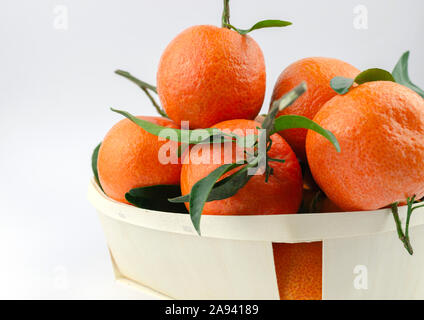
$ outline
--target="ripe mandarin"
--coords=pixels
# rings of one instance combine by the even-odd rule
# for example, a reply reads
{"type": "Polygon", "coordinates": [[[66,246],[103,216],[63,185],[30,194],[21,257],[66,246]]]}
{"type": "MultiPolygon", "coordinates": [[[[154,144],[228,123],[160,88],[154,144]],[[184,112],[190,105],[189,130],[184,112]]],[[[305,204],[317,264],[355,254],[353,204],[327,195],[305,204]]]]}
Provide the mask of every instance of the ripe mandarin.
{"type": "MultiPolygon", "coordinates": [[[[307,84],[308,88],[307,92],[298,99],[289,107],[279,113],[278,116],[288,114],[292,114],[304,116],[312,120],[315,115],[325,103],[337,94],[330,86],[330,82],[333,77],[340,76],[350,78],[355,78],[360,71],[351,65],[338,59],[321,57],[312,57],[297,61],[288,66],[280,75],[274,87],[271,102],[271,106],[273,101],[277,100],[304,80],[307,84]]],[[[306,160],[305,148],[305,144],[307,129],[291,129],[279,132],[292,148],[298,157],[302,160],[306,160]]]]}
{"type": "Polygon", "coordinates": [[[261,50],[257,43],[248,35],[241,35],[235,31],[208,25],[192,26],[185,30],[172,40],[165,50],[161,57],[157,74],[157,88],[160,100],[168,116],[176,122],[189,121],[190,128],[206,128],[224,120],[235,119],[254,119],[260,110],[264,99],[266,78],[264,58],[261,50]]]}
{"type": "MultiPolygon", "coordinates": [[[[143,129],[127,119],[123,119],[113,126],[105,137],[100,148],[98,156],[98,172],[101,185],[106,194],[113,199],[121,202],[128,203],[125,199],[125,193],[134,188],[162,184],[169,184],[178,185],[179,183],[181,168],[181,164],[161,164],[158,158],[160,148],[166,143],[170,143],[171,153],[173,149],[177,153],[178,143],[166,141],[159,141],[158,137],[147,132],[143,129]]],[[[137,117],[159,125],[171,128],[178,128],[173,122],[167,119],[159,117],[141,117],[137,117]]]]}

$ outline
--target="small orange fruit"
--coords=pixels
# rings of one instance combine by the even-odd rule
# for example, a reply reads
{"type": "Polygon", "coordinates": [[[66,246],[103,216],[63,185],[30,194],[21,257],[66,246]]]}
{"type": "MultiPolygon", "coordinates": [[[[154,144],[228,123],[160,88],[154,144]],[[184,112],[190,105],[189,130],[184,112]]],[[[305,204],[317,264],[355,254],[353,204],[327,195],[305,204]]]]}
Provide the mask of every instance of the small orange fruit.
{"type": "MultiPolygon", "coordinates": [[[[147,132],[143,129],[127,119],[123,119],[113,126],[105,137],[101,145],[98,156],[98,172],[101,185],[105,193],[111,198],[121,202],[128,203],[125,198],[125,194],[131,189],[141,187],[162,184],[169,184],[178,185],[180,180],[181,164],[162,164],[158,157],[160,147],[169,142],[171,151],[177,152],[178,142],[160,141],[158,137],[147,132]]],[[[137,117],[159,125],[171,128],[178,128],[173,122],[167,119],[158,117],[141,117],[137,117]]]]}
{"type": "MultiPolygon", "coordinates": [[[[315,114],[319,111],[323,104],[329,100],[337,94],[330,86],[330,82],[333,77],[340,76],[350,78],[355,78],[360,71],[351,65],[343,61],[337,59],[320,57],[313,57],[303,59],[293,63],[284,70],[280,75],[274,87],[270,105],[287,93],[304,80],[307,84],[308,88],[307,92],[298,99],[289,107],[279,113],[278,116],[286,114],[292,114],[304,116],[310,119],[314,118],[315,114]]],[[[307,129],[290,129],[280,132],[280,133],[290,145],[298,157],[302,160],[306,160],[305,148],[305,144],[307,129]]]]}
{"type": "Polygon", "coordinates": [[[257,43],[249,35],[241,35],[235,31],[208,25],[192,26],[185,30],[170,42],[161,57],[157,74],[157,88],[160,100],[168,116],[176,122],[189,121],[190,128],[206,128],[224,120],[235,119],[254,119],[261,109],[264,97],[266,76],[263,53],[257,43]]]}
{"type": "MultiPolygon", "coordinates": [[[[254,175],[245,186],[238,191],[234,196],[226,199],[207,202],[204,207],[202,214],[217,215],[237,215],[260,214],[285,214],[297,212],[301,201],[302,193],[302,179],[300,166],[296,157],[288,144],[278,134],[274,134],[271,138],[273,142],[271,148],[268,153],[271,158],[285,159],[285,163],[274,162],[270,162],[270,167],[273,168],[273,173],[265,183],[265,175],[254,175]]],[[[210,147],[210,159],[209,163],[183,163],[181,174],[181,190],[183,195],[190,193],[191,189],[195,183],[206,176],[224,163],[224,152],[221,148],[214,148],[210,147]],[[221,159],[221,163],[214,162],[213,159],[221,159]]],[[[214,128],[223,130],[226,129],[232,132],[236,130],[243,130],[245,135],[248,128],[253,131],[247,134],[258,134],[256,127],[261,125],[252,120],[228,120],[215,125],[214,128]]],[[[242,134],[242,132],[237,132],[237,134],[242,134]]],[[[186,205],[188,209],[188,203],[186,205]]]]}
{"type": "Polygon", "coordinates": [[[322,242],[312,242],[310,243],[273,243],[274,260],[280,297],[281,300],[322,300],[322,242]]]}
{"type": "Polygon", "coordinates": [[[334,134],[340,143],[341,152],[337,153],[333,146],[320,136],[311,131],[308,132],[306,143],[307,156],[311,171],[315,180],[332,202],[345,211],[372,210],[385,207],[395,202],[405,202],[406,198],[416,195],[419,200],[424,194],[424,99],[411,90],[397,83],[385,81],[378,81],[361,84],[344,95],[337,95],[325,104],[315,116],[314,121],[334,134]]]}

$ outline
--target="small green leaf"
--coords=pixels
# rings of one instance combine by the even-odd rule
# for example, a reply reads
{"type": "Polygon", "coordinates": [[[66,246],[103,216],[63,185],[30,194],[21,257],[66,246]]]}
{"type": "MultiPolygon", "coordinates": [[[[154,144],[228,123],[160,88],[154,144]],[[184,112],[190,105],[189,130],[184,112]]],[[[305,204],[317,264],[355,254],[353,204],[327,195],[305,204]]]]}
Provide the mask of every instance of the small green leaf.
{"type": "MultiPolygon", "coordinates": [[[[248,165],[243,168],[235,173],[215,183],[208,197],[206,202],[225,199],[233,196],[243,187],[244,187],[253,175],[249,175],[247,170],[250,166],[248,165]]],[[[171,202],[176,203],[182,203],[190,201],[190,194],[170,199],[167,199],[171,202]]]]}
{"type": "Polygon", "coordinates": [[[231,170],[241,165],[232,163],[230,164],[225,164],[219,167],[213,171],[207,176],[194,184],[191,190],[190,197],[189,209],[191,219],[193,224],[199,235],[200,235],[200,220],[202,211],[206,201],[214,185],[221,176],[231,170]]]}
{"type": "Polygon", "coordinates": [[[262,123],[261,128],[266,130],[268,139],[274,130],[274,126],[275,118],[279,112],[285,109],[295,102],[300,96],[306,92],[307,88],[307,84],[303,81],[297,86],[277,100],[272,103],[272,107],[268,114],[265,118],[262,123]]]}
{"type": "Polygon", "coordinates": [[[163,126],[157,125],[146,120],[140,119],[136,117],[125,111],[115,109],[111,108],[112,111],[120,114],[127,118],[142,128],[146,131],[154,135],[159,136],[163,136],[164,131],[168,133],[173,132],[175,136],[168,136],[169,140],[186,143],[193,144],[199,143],[198,137],[201,135],[196,133],[195,131],[200,132],[200,131],[206,135],[212,136],[213,135],[219,133],[218,129],[209,128],[205,129],[187,130],[183,130],[165,127],[163,126]],[[184,134],[189,141],[184,141],[184,134]],[[193,135],[197,138],[192,138],[193,135]]]}
{"type": "Polygon", "coordinates": [[[212,191],[209,196],[207,202],[212,201],[226,199],[231,197],[235,195],[240,189],[244,187],[253,175],[254,174],[248,174],[248,168],[252,166],[247,165],[237,172],[223,179],[216,183],[212,191]]]}
{"type": "Polygon", "coordinates": [[[364,71],[358,74],[354,80],[355,83],[359,84],[359,85],[367,82],[380,81],[390,81],[394,82],[395,80],[390,72],[387,71],[382,69],[376,68],[372,68],[364,71]]]}
{"type": "Polygon", "coordinates": [[[230,24],[225,24],[225,26],[230,28],[236,31],[242,35],[244,35],[254,30],[265,28],[276,27],[285,27],[291,25],[292,25],[292,23],[287,21],[277,20],[264,20],[258,22],[248,29],[239,29],[230,24]]]}
{"type": "Polygon", "coordinates": [[[295,115],[284,115],[279,117],[275,120],[274,127],[274,132],[277,132],[283,130],[297,128],[302,128],[312,130],[318,133],[331,142],[338,152],[340,152],[340,146],[338,141],[336,137],[330,131],[323,128],[313,121],[303,116],[295,115]]]}
{"type": "Polygon", "coordinates": [[[411,82],[410,77],[409,79],[408,63],[410,51],[406,51],[401,57],[397,63],[392,73],[394,78],[396,82],[405,86],[411,89],[424,98],[424,90],[421,89],[411,82]]]}
{"type": "Polygon", "coordinates": [[[331,79],[330,84],[331,88],[339,94],[342,95],[348,92],[350,88],[353,84],[354,83],[354,79],[352,79],[338,76],[331,79]]]}
{"type": "Polygon", "coordinates": [[[372,68],[361,72],[354,79],[342,77],[335,77],[331,79],[330,84],[331,88],[339,94],[343,95],[348,92],[351,87],[352,87],[353,83],[362,84],[367,82],[378,81],[395,81],[391,73],[385,70],[377,68],[372,68]]]}
{"type": "Polygon", "coordinates": [[[103,191],[99,180],[98,171],[97,165],[98,157],[99,150],[101,146],[101,143],[99,143],[93,151],[92,157],[91,159],[92,169],[95,179],[97,183],[103,191]]]}
{"type": "Polygon", "coordinates": [[[128,202],[138,207],[151,210],[168,212],[179,213],[187,213],[187,210],[184,204],[176,203],[171,203],[166,200],[171,197],[175,197],[181,195],[180,186],[178,185],[154,185],[145,187],[135,188],[126,193],[125,197],[128,202]]]}

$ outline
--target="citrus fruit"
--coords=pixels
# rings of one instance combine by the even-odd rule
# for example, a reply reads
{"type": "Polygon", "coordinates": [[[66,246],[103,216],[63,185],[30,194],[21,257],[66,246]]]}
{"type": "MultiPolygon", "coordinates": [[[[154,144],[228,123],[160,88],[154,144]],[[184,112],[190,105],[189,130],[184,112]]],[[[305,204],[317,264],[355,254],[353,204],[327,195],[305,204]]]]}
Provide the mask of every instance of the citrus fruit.
{"type": "MultiPolygon", "coordinates": [[[[106,135],[102,143],[99,151],[97,164],[100,183],[105,193],[111,198],[121,202],[128,203],[125,199],[125,194],[131,189],[146,186],[165,184],[179,185],[181,164],[162,164],[159,160],[159,149],[166,143],[170,144],[170,152],[177,152],[178,143],[167,141],[159,141],[158,137],[147,132],[143,129],[127,119],[123,119],[113,126],[106,135]]],[[[173,122],[167,119],[158,117],[140,117],[139,118],[163,126],[171,128],[178,128],[173,122]]]]}
{"type": "Polygon", "coordinates": [[[241,35],[237,32],[229,29],[206,25],[189,27],[172,40],[163,53],[161,57],[157,73],[157,89],[160,100],[168,116],[178,124],[182,121],[189,121],[190,128],[206,128],[224,120],[235,119],[254,119],[260,110],[264,99],[266,75],[263,53],[257,43],[249,35],[241,35]]]}
{"type": "MultiPolygon", "coordinates": [[[[252,176],[245,186],[240,189],[235,195],[230,198],[208,202],[205,205],[202,214],[217,215],[237,215],[260,214],[281,214],[296,213],[300,205],[302,194],[302,179],[300,166],[296,157],[288,144],[277,134],[273,134],[271,138],[273,142],[268,154],[271,158],[284,159],[285,163],[275,162],[270,162],[270,166],[273,170],[273,174],[269,176],[268,182],[265,182],[265,174],[252,176]]],[[[192,161],[183,164],[181,172],[181,190],[183,195],[189,194],[194,184],[220,166],[224,164],[224,156],[223,145],[219,148],[208,146],[210,149],[210,155],[207,163],[195,163],[192,161]]],[[[240,135],[253,134],[258,134],[256,127],[261,125],[253,120],[228,120],[215,125],[214,128],[222,130],[226,129],[232,132],[240,131],[236,133],[240,135]],[[247,129],[253,130],[249,133],[247,129]]]]}
{"type": "Polygon", "coordinates": [[[314,121],[332,132],[340,142],[341,152],[337,154],[331,143],[309,130],[306,142],[307,157],[311,171],[316,182],[335,205],[346,211],[371,210],[385,207],[395,202],[405,202],[406,198],[416,195],[419,200],[424,194],[424,171],[422,167],[424,160],[424,99],[411,90],[397,83],[385,81],[376,81],[362,84],[352,89],[343,96],[337,95],[326,103],[315,116],[314,121]]]}
{"type": "MultiPolygon", "coordinates": [[[[278,116],[285,114],[292,114],[304,116],[310,119],[314,118],[315,114],[319,111],[323,104],[329,100],[337,94],[330,86],[330,82],[333,77],[340,76],[350,78],[354,78],[360,71],[351,65],[338,59],[321,57],[313,57],[300,60],[289,65],[280,75],[274,87],[270,105],[303,81],[307,83],[308,88],[307,92],[298,99],[289,107],[279,113],[278,116]]],[[[302,160],[306,160],[305,151],[305,142],[307,131],[306,129],[291,129],[279,132],[290,145],[298,157],[302,160]]]]}
{"type": "Polygon", "coordinates": [[[312,242],[310,243],[273,243],[274,262],[276,271],[278,288],[281,300],[318,300],[322,299],[322,242],[312,242]]]}

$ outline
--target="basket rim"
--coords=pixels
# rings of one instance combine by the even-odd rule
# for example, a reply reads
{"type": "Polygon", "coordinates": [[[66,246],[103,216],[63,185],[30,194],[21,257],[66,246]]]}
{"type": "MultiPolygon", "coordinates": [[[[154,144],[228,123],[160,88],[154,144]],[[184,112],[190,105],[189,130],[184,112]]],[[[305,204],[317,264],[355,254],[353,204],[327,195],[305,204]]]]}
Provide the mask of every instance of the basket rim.
{"type": "MultiPolygon", "coordinates": [[[[201,229],[202,237],[237,240],[254,241],[269,241],[279,243],[311,242],[332,239],[366,236],[395,231],[396,227],[392,214],[391,209],[381,209],[372,211],[296,214],[254,215],[221,216],[215,215],[203,215],[201,221],[201,229]]],[[[118,221],[149,229],[186,235],[195,237],[199,236],[193,226],[189,215],[143,209],[113,200],[104,193],[93,178],[90,182],[87,196],[89,201],[96,209],[101,214],[118,221]]],[[[410,229],[424,224],[424,208],[416,209],[410,223],[410,229]]],[[[405,223],[407,207],[402,205],[399,209],[399,215],[403,225],[405,223]]]]}

